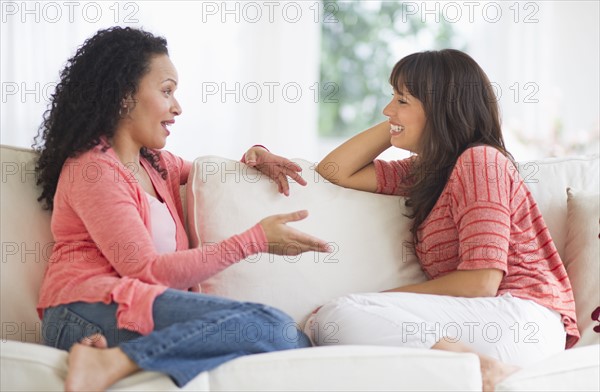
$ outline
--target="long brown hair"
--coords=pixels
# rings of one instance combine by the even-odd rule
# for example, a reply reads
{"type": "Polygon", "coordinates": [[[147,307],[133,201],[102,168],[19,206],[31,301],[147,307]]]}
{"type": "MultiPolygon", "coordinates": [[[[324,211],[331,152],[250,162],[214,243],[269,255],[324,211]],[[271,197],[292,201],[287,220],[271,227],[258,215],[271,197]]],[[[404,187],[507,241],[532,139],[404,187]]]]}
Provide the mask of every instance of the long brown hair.
{"type": "Polygon", "coordinates": [[[477,63],[468,55],[458,50],[447,49],[439,51],[429,51],[412,54],[401,59],[394,67],[390,77],[390,84],[398,91],[402,91],[404,86],[411,95],[421,101],[425,112],[426,122],[421,141],[420,150],[411,171],[409,178],[411,185],[404,189],[408,197],[406,203],[412,212],[409,217],[415,219],[411,230],[416,244],[418,242],[417,231],[419,227],[428,216],[443,190],[458,158],[468,147],[481,144],[494,147],[513,160],[506,149],[502,135],[497,100],[488,77],[477,63]]]}

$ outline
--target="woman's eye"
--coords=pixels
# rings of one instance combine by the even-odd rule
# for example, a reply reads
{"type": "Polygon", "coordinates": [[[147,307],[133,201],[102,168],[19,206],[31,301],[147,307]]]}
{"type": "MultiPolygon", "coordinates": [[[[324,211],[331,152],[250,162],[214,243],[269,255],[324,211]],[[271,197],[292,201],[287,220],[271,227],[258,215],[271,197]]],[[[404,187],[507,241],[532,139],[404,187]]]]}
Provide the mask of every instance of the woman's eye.
{"type": "MultiPolygon", "coordinates": [[[[400,104],[404,104],[408,103],[406,101],[402,99],[398,99],[397,102],[399,102],[400,104]]],[[[395,97],[396,95],[396,93],[391,93],[392,97],[395,97]]]]}
{"type": "Polygon", "coordinates": [[[170,96],[172,94],[172,90],[170,89],[165,90],[163,91],[165,95],[170,96]]]}

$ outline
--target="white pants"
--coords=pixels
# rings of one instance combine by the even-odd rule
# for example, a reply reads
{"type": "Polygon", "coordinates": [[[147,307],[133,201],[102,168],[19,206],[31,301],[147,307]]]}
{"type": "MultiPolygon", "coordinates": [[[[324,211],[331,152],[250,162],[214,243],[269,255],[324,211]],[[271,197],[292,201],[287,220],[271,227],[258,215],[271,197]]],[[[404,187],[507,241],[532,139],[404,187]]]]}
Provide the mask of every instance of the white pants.
{"type": "Polygon", "coordinates": [[[468,298],[410,293],[369,293],[343,296],[323,305],[320,310],[309,318],[304,331],[316,345],[347,344],[399,346],[417,348],[429,348],[442,339],[451,342],[460,342],[477,353],[487,355],[506,363],[523,366],[536,362],[565,349],[566,334],[560,314],[529,300],[518,299],[509,294],[498,297],[468,298]]]}

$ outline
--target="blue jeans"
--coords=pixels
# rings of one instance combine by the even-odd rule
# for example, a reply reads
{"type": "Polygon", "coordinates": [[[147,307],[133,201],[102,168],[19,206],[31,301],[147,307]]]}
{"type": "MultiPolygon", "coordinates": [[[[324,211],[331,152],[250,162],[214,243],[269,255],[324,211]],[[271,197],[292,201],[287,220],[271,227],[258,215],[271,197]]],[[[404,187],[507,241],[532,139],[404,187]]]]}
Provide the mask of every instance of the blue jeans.
{"type": "Polygon", "coordinates": [[[261,304],[236,301],[204,294],[169,289],[154,300],[153,309],[154,331],[147,336],[125,329],[117,328],[116,316],[117,304],[91,303],[77,302],[45,309],[42,324],[43,337],[46,345],[66,350],[86,336],[101,332],[106,337],[109,347],[117,346],[142,369],[161,372],[170,376],[178,387],[182,387],[198,374],[216,367],[225,362],[244,355],[298,348],[310,347],[310,341],[289,316],[274,308],[261,304]]]}

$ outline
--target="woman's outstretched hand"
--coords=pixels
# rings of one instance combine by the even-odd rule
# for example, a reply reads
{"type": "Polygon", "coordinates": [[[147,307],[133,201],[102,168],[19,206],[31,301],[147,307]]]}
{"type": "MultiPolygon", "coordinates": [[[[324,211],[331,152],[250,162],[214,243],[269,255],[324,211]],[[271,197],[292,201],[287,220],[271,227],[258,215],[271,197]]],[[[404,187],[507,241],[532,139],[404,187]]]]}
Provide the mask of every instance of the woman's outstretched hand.
{"type": "Polygon", "coordinates": [[[262,147],[254,146],[247,151],[244,156],[244,160],[247,165],[255,168],[269,177],[277,183],[279,192],[289,197],[289,189],[288,176],[302,186],[308,184],[300,175],[301,167],[288,159],[274,154],[262,147]]]}
{"type": "Polygon", "coordinates": [[[278,255],[297,255],[301,253],[309,251],[324,252],[332,252],[331,247],[324,241],[288,226],[286,223],[303,220],[308,216],[308,211],[302,210],[294,212],[270,216],[264,219],[259,222],[263,228],[269,244],[269,252],[278,255]]]}

